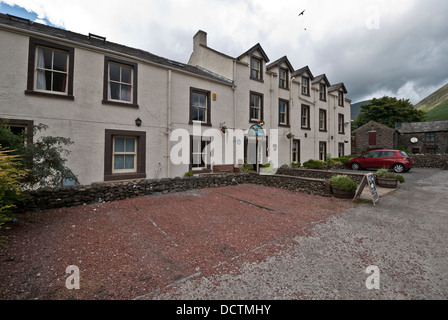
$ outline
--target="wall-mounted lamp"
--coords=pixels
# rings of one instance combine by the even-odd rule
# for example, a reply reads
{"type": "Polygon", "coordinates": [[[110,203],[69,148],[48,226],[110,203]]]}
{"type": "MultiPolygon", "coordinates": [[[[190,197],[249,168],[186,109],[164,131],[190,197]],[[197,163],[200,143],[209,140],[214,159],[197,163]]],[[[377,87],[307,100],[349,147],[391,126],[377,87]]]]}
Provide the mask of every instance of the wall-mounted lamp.
{"type": "Polygon", "coordinates": [[[305,132],[305,138],[309,137],[308,136],[307,132],[306,134],[305,132]]]}
{"type": "Polygon", "coordinates": [[[142,120],[139,118],[138,117],[135,121],[136,126],[140,127],[142,124],[142,120]]]}

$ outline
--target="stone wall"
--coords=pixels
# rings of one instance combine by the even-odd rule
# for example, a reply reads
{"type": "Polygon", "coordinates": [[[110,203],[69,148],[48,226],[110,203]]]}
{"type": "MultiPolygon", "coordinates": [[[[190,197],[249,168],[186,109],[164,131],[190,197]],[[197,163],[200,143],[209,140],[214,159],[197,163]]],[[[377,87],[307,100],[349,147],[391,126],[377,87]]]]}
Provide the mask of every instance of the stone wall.
{"type": "Polygon", "coordinates": [[[143,180],[98,184],[93,184],[89,186],[78,186],[50,189],[43,189],[27,192],[25,198],[24,204],[21,209],[25,211],[35,211],[66,207],[80,206],[80,205],[113,201],[142,196],[157,194],[162,194],[187,191],[189,190],[247,184],[255,184],[279,188],[324,196],[330,195],[328,183],[325,179],[300,177],[296,176],[280,175],[236,174],[228,174],[218,175],[210,174],[186,178],[163,179],[157,180],[143,180]]]}
{"type": "Polygon", "coordinates": [[[310,178],[330,180],[333,176],[342,174],[350,176],[355,182],[359,184],[362,180],[366,173],[354,172],[356,171],[350,172],[345,172],[326,170],[309,169],[295,168],[280,168],[277,172],[278,175],[284,175],[300,177],[305,178],[310,178]]]}
{"type": "Polygon", "coordinates": [[[415,163],[415,167],[424,168],[439,168],[443,169],[448,170],[448,154],[411,154],[411,157],[414,159],[415,163]]]}

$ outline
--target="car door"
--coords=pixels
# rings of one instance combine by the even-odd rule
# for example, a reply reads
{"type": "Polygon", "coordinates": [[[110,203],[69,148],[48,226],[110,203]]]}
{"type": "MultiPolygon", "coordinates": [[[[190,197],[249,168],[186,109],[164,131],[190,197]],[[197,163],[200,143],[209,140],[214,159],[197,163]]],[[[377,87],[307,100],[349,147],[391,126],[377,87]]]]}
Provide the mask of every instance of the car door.
{"type": "Polygon", "coordinates": [[[378,151],[373,151],[364,155],[362,160],[361,162],[361,166],[364,168],[375,168],[375,162],[378,155],[378,151]]]}

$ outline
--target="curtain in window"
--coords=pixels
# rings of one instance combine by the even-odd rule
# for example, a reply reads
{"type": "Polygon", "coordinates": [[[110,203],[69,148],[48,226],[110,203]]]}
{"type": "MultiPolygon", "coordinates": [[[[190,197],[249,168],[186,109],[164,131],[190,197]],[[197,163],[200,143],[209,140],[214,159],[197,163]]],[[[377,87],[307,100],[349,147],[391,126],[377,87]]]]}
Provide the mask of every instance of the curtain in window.
{"type": "Polygon", "coordinates": [[[37,69],[38,67],[37,74],[37,83],[36,85],[38,90],[45,90],[47,89],[45,71],[43,70],[45,66],[44,52],[44,48],[38,48],[37,69]]]}

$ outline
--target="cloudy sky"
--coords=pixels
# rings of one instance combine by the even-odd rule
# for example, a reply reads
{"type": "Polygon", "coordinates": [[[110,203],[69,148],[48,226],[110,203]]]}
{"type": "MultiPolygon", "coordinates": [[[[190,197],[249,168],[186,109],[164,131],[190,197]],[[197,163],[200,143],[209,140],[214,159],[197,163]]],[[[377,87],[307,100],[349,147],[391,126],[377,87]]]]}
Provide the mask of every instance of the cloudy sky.
{"type": "Polygon", "coordinates": [[[354,103],[372,98],[386,95],[409,99],[415,104],[448,82],[448,0],[338,0],[188,0],[74,0],[70,1],[50,0],[0,0],[0,12],[11,10],[10,6],[21,6],[31,13],[34,20],[84,34],[92,33],[104,36],[110,41],[145,50],[164,57],[186,63],[192,52],[192,38],[199,29],[208,32],[208,46],[231,56],[236,57],[258,43],[263,47],[271,62],[286,55],[295,69],[308,65],[315,76],[325,73],[331,83],[344,82],[354,103]],[[297,15],[305,9],[304,16],[297,15]]]}

